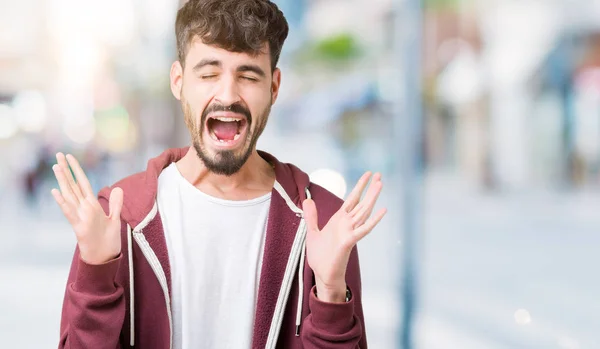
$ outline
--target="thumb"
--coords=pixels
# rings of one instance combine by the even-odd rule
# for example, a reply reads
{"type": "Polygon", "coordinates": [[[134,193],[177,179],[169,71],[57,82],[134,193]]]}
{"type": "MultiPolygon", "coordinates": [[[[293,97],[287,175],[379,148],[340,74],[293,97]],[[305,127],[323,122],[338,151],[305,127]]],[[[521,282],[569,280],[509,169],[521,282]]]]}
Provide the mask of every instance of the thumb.
{"type": "Polygon", "coordinates": [[[303,203],[303,214],[309,230],[318,231],[318,216],[316,207],[315,202],[311,199],[306,199],[303,203]]]}
{"type": "Polygon", "coordinates": [[[116,187],[111,192],[109,202],[109,213],[110,211],[109,218],[112,220],[120,220],[120,216],[123,203],[123,189],[116,187]]]}

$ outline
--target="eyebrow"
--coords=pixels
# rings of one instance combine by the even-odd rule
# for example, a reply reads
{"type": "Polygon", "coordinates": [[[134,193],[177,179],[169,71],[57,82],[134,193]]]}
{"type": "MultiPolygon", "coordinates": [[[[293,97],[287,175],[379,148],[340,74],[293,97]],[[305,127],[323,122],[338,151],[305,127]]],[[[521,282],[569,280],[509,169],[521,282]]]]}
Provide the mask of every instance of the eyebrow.
{"type": "Polygon", "coordinates": [[[237,72],[253,72],[258,75],[264,78],[266,75],[264,71],[259,66],[255,65],[242,65],[237,68],[237,72]]]}
{"type": "Polygon", "coordinates": [[[210,66],[221,67],[222,65],[220,61],[215,59],[204,59],[199,62],[193,67],[193,71],[195,71],[195,72],[201,69],[206,66],[210,66]]]}
{"type": "MultiPolygon", "coordinates": [[[[266,72],[257,65],[250,64],[246,64],[238,67],[236,72],[252,72],[262,77],[266,77],[266,72]]],[[[206,66],[212,66],[220,68],[223,66],[220,60],[214,59],[203,59],[193,67],[193,71],[197,72],[206,66]]]]}

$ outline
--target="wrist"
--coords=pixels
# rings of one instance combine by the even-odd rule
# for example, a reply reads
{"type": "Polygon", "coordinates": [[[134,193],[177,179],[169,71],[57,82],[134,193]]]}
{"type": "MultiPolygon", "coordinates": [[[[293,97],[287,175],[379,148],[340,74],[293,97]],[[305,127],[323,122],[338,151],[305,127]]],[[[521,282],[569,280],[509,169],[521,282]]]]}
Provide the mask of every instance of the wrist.
{"type": "Polygon", "coordinates": [[[319,300],[323,302],[330,303],[343,303],[347,302],[347,287],[345,282],[334,286],[326,286],[316,282],[316,295],[319,300]]]}
{"type": "Polygon", "coordinates": [[[119,257],[120,253],[118,253],[115,255],[98,255],[93,253],[89,253],[84,249],[80,249],[80,259],[87,264],[92,265],[102,265],[107,263],[119,257]]]}

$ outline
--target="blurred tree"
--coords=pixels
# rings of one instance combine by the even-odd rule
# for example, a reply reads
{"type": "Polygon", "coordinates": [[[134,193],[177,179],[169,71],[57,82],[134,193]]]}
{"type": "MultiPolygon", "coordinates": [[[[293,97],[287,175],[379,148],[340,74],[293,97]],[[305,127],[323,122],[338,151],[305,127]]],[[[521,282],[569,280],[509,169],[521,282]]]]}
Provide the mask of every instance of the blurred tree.
{"type": "Polygon", "coordinates": [[[362,56],[363,50],[357,39],[351,33],[340,33],[320,40],[306,41],[293,57],[293,63],[295,68],[303,71],[312,70],[318,67],[325,68],[328,72],[344,71],[359,60],[362,56]]]}
{"type": "Polygon", "coordinates": [[[336,35],[317,42],[314,49],[315,54],[322,59],[331,60],[345,60],[354,58],[359,55],[360,51],[357,42],[352,35],[344,33],[342,34],[336,35]]]}

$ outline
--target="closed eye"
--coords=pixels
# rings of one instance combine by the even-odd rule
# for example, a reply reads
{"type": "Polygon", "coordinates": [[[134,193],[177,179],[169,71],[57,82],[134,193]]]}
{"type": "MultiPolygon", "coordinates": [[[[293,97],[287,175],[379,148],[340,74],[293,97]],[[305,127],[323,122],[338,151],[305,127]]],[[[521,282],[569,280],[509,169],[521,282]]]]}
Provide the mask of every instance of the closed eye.
{"type": "Polygon", "coordinates": [[[202,75],[201,78],[202,80],[206,80],[214,78],[218,75],[215,74],[209,74],[205,75],[202,75]]]}
{"type": "Polygon", "coordinates": [[[256,82],[259,80],[255,78],[250,76],[242,76],[242,78],[247,80],[249,81],[256,82]]]}

